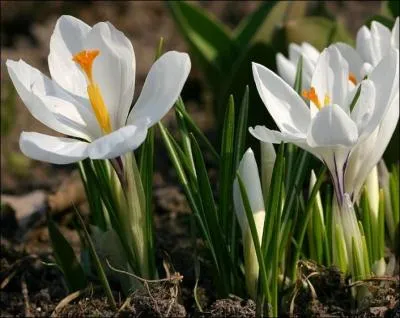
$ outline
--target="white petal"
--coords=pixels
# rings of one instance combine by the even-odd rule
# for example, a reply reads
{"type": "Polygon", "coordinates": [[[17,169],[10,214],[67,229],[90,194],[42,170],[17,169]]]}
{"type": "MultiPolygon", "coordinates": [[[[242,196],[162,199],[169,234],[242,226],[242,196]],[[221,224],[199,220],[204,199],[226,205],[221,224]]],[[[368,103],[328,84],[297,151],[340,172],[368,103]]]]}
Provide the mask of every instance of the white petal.
{"type": "Polygon", "coordinates": [[[335,104],[324,107],[316,114],[311,123],[307,139],[308,143],[311,147],[322,147],[343,146],[348,147],[352,146],[357,142],[358,134],[357,127],[355,124],[342,108],[335,104]]]}
{"type": "Polygon", "coordinates": [[[93,79],[100,87],[102,95],[110,116],[113,129],[117,129],[125,125],[128,113],[132,102],[134,90],[135,70],[135,57],[132,45],[122,32],[118,31],[114,26],[107,22],[102,22],[95,24],[87,37],[85,44],[85,49],[96,49],[100,50],[100,54],[95,60],[93,66],[93,79]]]}
{"type": "Polygon", "coordinates": [[[361,81],[362,80],[364,76],[362,76],[361,72],[363,65],[363,61],[361,57],[357,51],[352,47],[345,43],[336,43],[335,45],[338,49],[343,57],[345,58],[348,63],[349,67],[349,71],[356,77],[357,81],[361,81]]]}
{"type": "Polygon", "coordinates": [[[89,140],[93,139],[99,132],[95,119],[88,105],[84,104],[81,99],[76,99],[70,95],[55,83],[38,71],[21,60],[17,62],[8,59],[6,63],[9,74],[18,93],[24,103],[35,118],[49,127],[63,134],[69,135],[89,140]]]}
{"type": "MultiPolygon", "coordinates": [[[[348,107],[346,107],[345,103],[349,88],[348,79],[349,76],[348,65],[346,61],[341,55],[338,49],[333,45],[323,51],[317,63],[311,82],[311,86],[314,87],[319,100],[320,105],[324,107],[325,99],[329,100],[329,104],[336,104],[343,108],[348,113],[348,107]]],[[[310,105],[312,114],[315,115],[319,108],[311,101],[310,105]]]]}
{"type": "Polygon", "coordinates": [[[167,113],[177,100],[180,94],[191,68],[191,63],[188,54],[174,51],[170,51],[162,55],[152,66],[147,77],[140,95],[128,118],[128,123],[133,124],[141,122],[145,122],[150,127],[158,122],[167,113]]]}
{"type": "Polygon", "coordinates": [[[296,65],[299,59],[302,54],[302,49],[298,44],[294,43],[290,43],[289,45],[288,52],[289,60],[295,64],[296,65]]]}
{"type": "Polygon", "coordinates": [[[88,154],[91,159],[108,159],[115,158],[129,151],[132,151],[139,147],[144,141],[146,137],[147,133],[147,127],[143,125],[140,126],[128,125],[98,139],[91,143],[88,149],[88,154]]]}
{"type": "Polygon", "coordinates": [[[290,86],[274,73],[262,65],[256,63],[252,63],[254,81],[255,81],[258,92],[260,96],[277,125],[282,132],[297,133],[306,133],[310,119],[309,109],[308,108],[302,99],[290,86]]]}
{"type": "Polygon", "coordinates": [[[305,56],[315,65],[320,55],[320,53],[315,47],[310,44],[306,42],[303,42],[301,46],[303,52],[303,56],[305,56]]]}
{"type": "Polygon", "coordinates": [[[361,56],[364,61],[370,64],[375,65],[375,61],[376,59],[374,51],[372,42],[371,33],[369,29],[365,26],[362,26],[359,30],[357,34],[356,43],[356,49],[357,51],[361,56]]]}
{"type": "MultiPolygon", "coordinates": [[[[264,203],[261,186],[259,173],[257,164],[253,152],[250,147],[245,153],[240,163],[238,168],[238,172],[242,180],[245,187],[246,191],[253,214],[265,212],[264,203]]],[[[241,204],[242,199],[239,185],[237,180],[235,180],[234,189],[234,198],[235,210],[237,215],[238,221],[243,233],[247,230],[248,224],[244,208],[241,204]]]]}
{"type": "Polygon", "coordinates": [[[296,134],[291,134],[274,130],[271,130],[264,126],[256,126],[255,128],[249,127],[249,132],[256,138],[261,141],[269,143],[293,142],[305,140],[306,136],[305,135],[300,133],[296,134]]]}
{"type": "Polygon", "coordinates": [[[297,66],[285,57],[284,58],[284,54],[278,53],[276,57],[277,67],[278,74],[292,87],[294,87],[296,72],[297,66]]]}
{"type": "Polygon", "coordinates": [[[394,48],[399,49],[399,17],[397,17],[393,28],[392,30],[391,41],[391,46],[394,48]]]}
{"type": "MultiPolygon", "coordinates": [[[[376,94],[375,87],[372,81],[368,80],[365,80],[360,83],[361,87],[360,95],[359,96],[351,114],[351,117],[356,124],[358,128],[359,135],[360,139],[362,135],[371,133],[375,128],[378,123],[374,118],[374,122],[370,122],[374,115],[375,105],[375,96],[376,94]]],[[[350,95],[352,100],[348,99],[348,104],[350,104],[355,96],[354,92],[350,95]]],[[[358,86],[354,88],[355,93],[358,90],[358,86]]]]}
{"type": "Polygon", "coordinates": [[[366,179],[369,173],[382,157],[385,150],[393,134],[399,119],[399,96],[398,93],[392,101],[388,110],[379,127],[366,139],[353,150],[349,159],[349,163],[345,178],[346,178],[346,187],[353,192],[356,198],[359,194],[360,190],[366,179]]]}
{"type": "Polygon", "coordinates": [[[255,128],[249,127],[249,131],[254,137],[263,142],[268,143],[275,143],[288,142],[292,143],[305,150],[309,152],[315,156],[320,159],[318,152],[308,145],[306,135],[301,133],[293,134],[289,134],[285,132],[281,132],[273,130],[271,130],[264,126],[256,126],[255,128]]]}
{"type": "Polygon", "coordinates": [[[34,132],[22,132],[19,141],[21,151],[27,156],[33,159],[56,164],[68,164],[79,161],[87,157],[87,148],[89,144],[85,142],[79,141],[69,138],[51,136],[34,132]]]}
{"type": "Polygon", "coordinates": [[[394,96],[398,94],[399,88],[399,50],[391,49],[390,51],[373,70],[368,78],[374,85],[376,93],[375,106],[373,115],[368,124],[369,128],[368,131],[372,132],[385,115],[389,107],[394,96]]]}
{"type": "Polygon", "coordinates": [[[376,65],[383,57],[388,51],[390,47],[391,37],[391,33],[389,29],[380,23],[374,20],[371,24],[371,30],[372,44],[374,48],[375,56],[375,60],[373,65],[376,65]]]}
{"type": "Polygon", "coordinates": [[[85,78],[78,66],[72,59],[73,55],[83,50],[86,37],[92,28],[82,21],[74,17],[64,15],[58,19],[54,30],[50,40],[50,53],[48,57],[49,70],[52,77],[59,85],[71,93],[82,97],[87,96],[86,86],[87,86],[85,78]]]}

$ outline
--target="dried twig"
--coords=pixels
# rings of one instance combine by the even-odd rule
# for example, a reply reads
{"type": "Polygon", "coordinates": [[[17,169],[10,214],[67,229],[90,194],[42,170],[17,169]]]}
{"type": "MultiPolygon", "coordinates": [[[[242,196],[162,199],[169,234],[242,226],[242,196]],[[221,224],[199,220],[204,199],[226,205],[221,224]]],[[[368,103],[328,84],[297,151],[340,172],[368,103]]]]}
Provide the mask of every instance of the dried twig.
{"type": "Polygon", "coordinates": [[[369,282],[382,281],[391,281],[395,282],[396,281],[400,281],[399,278],[400,277],[391,277],[384,276],[380,277],[373,277],[362,280],[359,280],[347,285],[346,288],[350,288],[356,286],[365,284],[369,282]]]}
{"type": "Polygon", "coordinates": [[[151,283],[170,282],[180,281],[184,278],[183,277],[179,272],[175,273],[168,278],[153,280],[143,278],[132,273],[130,273],[126,271],[118,269],[114,267],[109,263],[108,259],[106,259],[107,264],[110,268],[110,269],[119,273],[134,277],[135,278],[144,283],[151,283]]]}
{"type": "Polygon", "coordinates": [[[21,289],[24,301],[24,306],[25,312],[24,310],[25,317],[33,317],[33,316],[30,310],[29,298],[29,294],[25,277],[24,273],[21,278],[21,289]]]}
{"type": "Polygon", "coordinates": [[[20,266],[24,263],[29,260],[34,260],[39,259],[39,256],[35,254],[33,254],[24,257],[18,260],[11,265],[7,271],[8,274],[6,276],[3,280],[0,285],[0,289],[4,289],[15,275],[17,274],[20,268],[19,266],[20,266]]]}

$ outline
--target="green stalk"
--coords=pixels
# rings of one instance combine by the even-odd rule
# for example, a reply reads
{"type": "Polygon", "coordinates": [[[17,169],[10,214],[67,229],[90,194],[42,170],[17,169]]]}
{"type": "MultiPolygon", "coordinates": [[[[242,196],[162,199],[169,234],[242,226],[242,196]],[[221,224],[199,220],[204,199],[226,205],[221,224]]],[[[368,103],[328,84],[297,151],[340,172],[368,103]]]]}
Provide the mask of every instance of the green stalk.
{"type": "Polygon", "coordinates": [[[117,310],[117,306],[115,301],[109,284],[104,270],[102,266],[99,258],[97,254],[93,243],[85,225],[84,221],[81,216],[78,210],[75,209],[76,214],[79,220],[85,235],[86,240],[88,244],[89,250],[91,254],[99,277],[112,308],[115,312],[117,310]]]}

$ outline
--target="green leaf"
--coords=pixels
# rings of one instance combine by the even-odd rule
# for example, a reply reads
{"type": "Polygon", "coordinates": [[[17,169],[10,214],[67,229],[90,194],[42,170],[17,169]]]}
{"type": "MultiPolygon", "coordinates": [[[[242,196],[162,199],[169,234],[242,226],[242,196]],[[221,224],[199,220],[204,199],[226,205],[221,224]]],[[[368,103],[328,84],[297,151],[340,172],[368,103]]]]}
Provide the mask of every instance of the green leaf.
{"type": "Polygon", "coordinates": [[[54,222],[48,216],[48,228],[54,255],[58,265],[61,269],[65,277],[70,292],[72,292],[83,289],[87,286],[87,279],[83,270],[71,246],[60,231],[54,222]]]}
{"type": "Polygon", "coordinates": [[[246,17],[240,24],[235,31],[235,39],[237,46],[243,49],[244,47],[248,46],[254,36],[257,32],[259,28],[264,22],[266,18],[267,18],[277,2],[278,1],[266,1],[261,3],[257,9],[251,14],[246,17]]]}
{"type": "Polygon", "coordinates": [[[400,14],[400,6],[399,1],[395,0],[390,0],[386,2],[388,3],[387,4],[388,8],[391,13],[392,17],[395,18],[399,16],[400,14]]]}
{"type": "Polygon", "coordinates": [[[171,13],[174,20],[188,44],[196,59],[198,60],[212,87],[218,87],[222,74],[230,68],[232,58],[235,54],[235,50],[234,43],[224,25],[213,18],[203,9],[190,3],[183,1],[168,1],[167,6],[171,13]]]}
{"type": "Polygon", "coordinates": [[[233,174],[234,137],[235,115],[235,110],[233,96],[230,96],[229,102],[226,111],[222,135],[221,148],[220,163],[219,165],[220,169],[219,182],[220,190],[219,211],[219,215],[224,233],[228,233],[233,225],[232,200],[233,174]]]}
{"type": "Polygon", "coordinates": [[[296,43],[308,42],[318,49],[321,50],[331,43],[336,42],[344,42],[349,44],[353,44],[353,39],[345,28],[340,22],[332,21],[322,17],[305,17],[288,23],[285,27],[287,43],[295,42],[296,43]]]}
{"type": "Polygon", "coordinates": [[[371,27],[371,23],[374,21],[376,21],[382,24],[391,30],[394,24],[394,20],[391,18],[386,17],[382,15],[374,15],[366,20],[364,24],[365,25],[369,28],[371,27]]]}
{"type": "Polygon", "coordinates": [[[246,140],[248,129],[247,118],[248,120],[249,97],[249,86],[247,85],[245,90],[237,119],[235,135],[235,142],[236,146],[234,148],[234,160],[235,164],[234,165],[235,169],[237,169],[240,163],[240,161],[243,155],[245,150],[246,140]]]}
{"type": "Polygon", "coordinates": [[[93,262],[98,274],[98,276],[103,286],[105,292],[107,296],[113,310],[117,310],[116,302],[115,301],[108,281],[103,267],[101,263],[97,253],[95,249],[94,244],[88,232],[85,224],[78,210],[74,209],[84,233],[86,241],[88,245],[89,250],[93,260],[93,262]]]}
{"type": "Polygon", "coordinates": [[[177,102],[176,107],[185,120],[186,122],[187,127],[199,140],[210,152],[213,157],[214,160],[218,162],[220,158],[218,153],[217,152],[214,147],[203,133],[190,116],[187,112],[185,108],[182,107],[183,104],[178,103],[177,102]]]}

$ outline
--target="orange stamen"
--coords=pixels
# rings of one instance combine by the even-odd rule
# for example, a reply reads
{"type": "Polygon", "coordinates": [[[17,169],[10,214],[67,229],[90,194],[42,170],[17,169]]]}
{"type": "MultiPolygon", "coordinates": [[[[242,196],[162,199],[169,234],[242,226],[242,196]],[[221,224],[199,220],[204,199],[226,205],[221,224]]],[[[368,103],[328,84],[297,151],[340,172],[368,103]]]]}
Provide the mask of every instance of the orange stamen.
{"type": "Polygon", "coordinates": [[[357,85],[357,80],[354,74],[350,72],[349,75],[348,79],[355,85],[357,85]]]}
{"type": "Polygon", "coordinates": [[[87,90],[89,99],[93,110],[97,120],[103,132],[107,134],[112,131],[109,113],[102,97],[100,89],[98,85],[94,82],[92,74],[92,68],[94,59],[99,55],[100,51],[98,50],[83,50],[73,56],[72,60],[79,64],[82,69],[87,77],[88,83],[87,90]]]}
{"type": "Polygon", "coordinates": [[[320,103],[314,87],[311,87],[309,91],[305,90],[302,92],[302,96],[306,99],[310,100],[315,104],[318,109],[321,109],[321,105],[320,103]]]}

